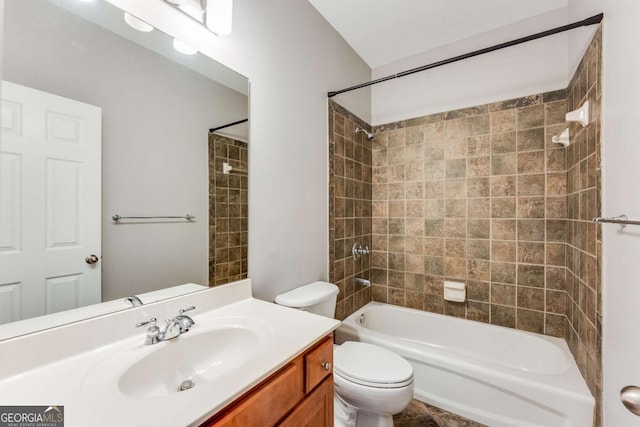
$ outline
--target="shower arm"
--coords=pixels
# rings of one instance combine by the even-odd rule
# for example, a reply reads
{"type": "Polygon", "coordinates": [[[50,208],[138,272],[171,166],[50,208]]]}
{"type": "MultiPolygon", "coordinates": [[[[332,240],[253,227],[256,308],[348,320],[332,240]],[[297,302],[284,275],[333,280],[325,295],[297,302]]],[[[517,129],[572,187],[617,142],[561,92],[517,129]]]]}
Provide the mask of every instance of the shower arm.
{"type": "Polygon", "coordinates": [[[358,127],[355,128],[355,133],[364,133],[367,139],[368,140],[372,140],[374,137],[374,135],[370,132],[358,127]]]}

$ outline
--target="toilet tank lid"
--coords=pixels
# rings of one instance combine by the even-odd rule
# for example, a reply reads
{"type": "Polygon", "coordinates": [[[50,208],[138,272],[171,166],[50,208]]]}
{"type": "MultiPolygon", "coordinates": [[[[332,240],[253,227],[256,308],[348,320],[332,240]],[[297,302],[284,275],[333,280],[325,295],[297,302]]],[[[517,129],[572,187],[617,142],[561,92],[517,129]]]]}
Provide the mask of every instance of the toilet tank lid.
{"type": "Polygon", "coordinates": [[[295,308],[306,307],[322,302],[338,294],[339,289],[336,285],[326,282],[319,281],[299,287],[275,297],[275,302],[281,305],[295,308]]]}

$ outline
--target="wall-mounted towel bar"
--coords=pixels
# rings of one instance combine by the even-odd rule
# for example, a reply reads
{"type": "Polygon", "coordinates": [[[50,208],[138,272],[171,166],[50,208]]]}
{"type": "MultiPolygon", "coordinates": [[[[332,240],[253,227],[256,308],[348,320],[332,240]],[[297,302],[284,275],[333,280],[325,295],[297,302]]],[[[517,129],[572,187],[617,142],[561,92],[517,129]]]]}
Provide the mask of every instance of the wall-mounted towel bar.
{"type": "Polygon", "coordinates": [[[194,221],[196,217],[188,214],[183,216],[121,216],[117,214],[112,216],[112,220],[115,222],[119,222],[121,220],[153,220],[174,219],[183,219],[190,222],[194,221]]]}
{"type": "Polygon", "coordinates": [[[593,218],[592,222],[599,223],[609,223],[618,224],[622,226],[631,225],[640,225],[640,221],[628,220],[628,215],[621,215],[614,217],[601,217],[593,218]]]}

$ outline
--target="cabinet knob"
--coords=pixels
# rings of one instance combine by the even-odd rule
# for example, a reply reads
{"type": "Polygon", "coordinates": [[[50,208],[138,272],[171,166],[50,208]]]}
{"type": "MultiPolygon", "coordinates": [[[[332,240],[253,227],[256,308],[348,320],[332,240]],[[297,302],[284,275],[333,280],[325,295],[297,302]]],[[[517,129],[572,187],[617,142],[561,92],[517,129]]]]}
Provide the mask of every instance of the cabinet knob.
{"type": "Polygon", "coordinates": [[[329,371],[331,368],[331,363],[329,362],[323,362],[319,365],[326,371],[329,371]]]}

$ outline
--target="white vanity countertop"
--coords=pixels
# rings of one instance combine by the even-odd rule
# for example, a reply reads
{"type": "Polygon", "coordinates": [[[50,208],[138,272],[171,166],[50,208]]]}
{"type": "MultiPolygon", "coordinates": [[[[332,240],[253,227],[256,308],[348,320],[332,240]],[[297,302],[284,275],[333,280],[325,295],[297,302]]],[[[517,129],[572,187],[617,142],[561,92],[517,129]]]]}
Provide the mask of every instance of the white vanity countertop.
{"type": "MultiPolygon", "coordinates": [[[[197,383],[193,389],[153,398],[130,397],[119,390],[118,383],[121,371],[113,370],[113,359],[126,352],[130,365],[161,346],[171,345],[182,336],[170,341],[148,346],[144,346],[145,330],[139,331],[101,346],[59,358],[50,362],[35,363],[27,370],[0,369],[0,405],[64,405],[65,427],[106,426],[137,426],[148,425],[173,427],[193,425],[197,426],[292,360],[321,338],[329,334],[339,326],[339,321],[283,307],[246,296],[246,291],[243,298],[199,314],[195,310],[192,317],[196,323],[187,334],[196,335],[205,328],[246,316],[259,321],[261,330],[266,334],[264,341],[253,350],[252,359],[243,366],[211,381],[197,383]]],[[[61,339],[70,337],[54,333],[64,328],[57,328],[48,336],[46,331],[41,333],[38,341],[31,340],[24,345],[24,352],[47,352],[49,348],[66,345],[61,339]],[[34,348],[34,342],[39,344],[39,349],[34,348]]],[[[20,345],[0,343],[1,364],[12,364],[22,357],[20,345]]],[[[214,341],[210,347],[219,351],[214,341]]],[[[117,327],[124,327],[121,319],[117,327]]],[[[84,340],[80,334],[76,340],[84,340]]],[[[76,328],[79,334],[84,330],[76,328]]]]}

